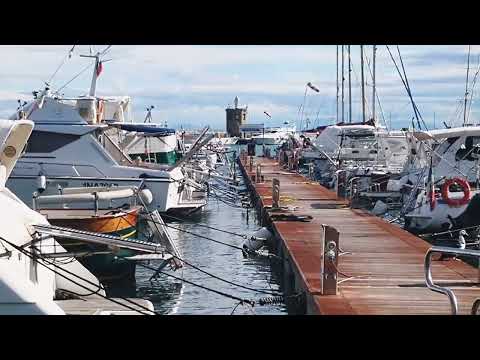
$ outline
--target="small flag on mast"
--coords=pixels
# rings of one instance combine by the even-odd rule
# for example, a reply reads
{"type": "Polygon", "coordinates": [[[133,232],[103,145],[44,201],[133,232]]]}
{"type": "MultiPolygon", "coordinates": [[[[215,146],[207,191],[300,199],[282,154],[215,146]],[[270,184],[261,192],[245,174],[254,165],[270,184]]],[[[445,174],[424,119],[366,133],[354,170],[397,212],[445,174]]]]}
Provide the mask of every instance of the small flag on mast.
{"type": "Polygon", "coordinates": [[[103,63],[100,61],[98,64],[96,73],[98,78],[99,75],[100,76],[101,73],[103,69],[103,63]]]}

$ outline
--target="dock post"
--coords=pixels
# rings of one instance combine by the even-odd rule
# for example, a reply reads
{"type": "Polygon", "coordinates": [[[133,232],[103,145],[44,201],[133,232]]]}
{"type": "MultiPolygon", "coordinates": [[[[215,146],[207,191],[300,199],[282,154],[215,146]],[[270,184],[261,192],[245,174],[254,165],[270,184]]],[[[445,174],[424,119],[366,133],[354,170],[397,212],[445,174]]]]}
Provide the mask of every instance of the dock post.
{"type": "Polygon", "coordinates": [[[273,178],[272,181],[272,208],[280,208],[280,202],[279,204],[280,196],[280,182],[277,178],[273,178]]]}
{"type": "Polygon", "coordinates": [[[337,293],[338,269],[339,233],[335,228],[322,224],[323,233],[322,252],[323,253],[321,265],[321,276],[322,282],[321,287],[322,291],[322,295],[336,295],[337,293]]]}
{"type": "Polygon", "coordinates": [[[338,170],[336,173],[336,177],[337,179],[335,187],[337,198],[341,198],[345,197],[346,187],[346,171],[344,170],[338,170]]]}
{"type": "Polygon", "coordinates": [[[314,163],[312,162],[308,164],[308,175],[311,180],[315,179],[314,178],[314,163]]]}
{"type": "Polygon", "coordinates": [[[250,156],[249,163],[249,171],[252,172],[253,170],[253,156],[250,156]]]}
{"type": "Polygon", "coordinates": [[[262,182],[261,181],[261,164],[259,164],[261,163],[257,164],[256,169],[256,183],[262,182]]]}

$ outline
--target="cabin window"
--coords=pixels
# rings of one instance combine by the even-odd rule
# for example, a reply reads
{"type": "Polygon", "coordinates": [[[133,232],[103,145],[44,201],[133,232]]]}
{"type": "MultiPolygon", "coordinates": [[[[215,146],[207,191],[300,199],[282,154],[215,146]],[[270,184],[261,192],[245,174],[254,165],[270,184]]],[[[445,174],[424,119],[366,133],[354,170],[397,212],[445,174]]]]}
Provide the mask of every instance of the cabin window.
{"type": "Polygon", "coordinates": [[[80,176],[91,177],[103,177],[104,175],[93,166],[87,165],[75,165],[75,169],[76,169],[80,176]]]}
{"type": "Polygon", "coordinates": [[[49,132],[39,131],[33,131],[27,143],[26,149],[26,153],[50,153],[78,139],[80,137],[76,135],[66,134],[62,134],[49,132]]]}
{"type": "Polygon", "coordinates": [[[480,157],[480,137],[474,136],[470,136],[466,138],[465,143],[465,147],[464,149],[460,148],[456,153],[455,157],[457,161],[466,160],[471,161],[475,161],[479,159],[480,157]]]}
{"type": "Polygon", "coordinates": [[[42,164],[42,169],[46,176],[77,176],[77,174],[73,166],[72,165],[62,164],[42,164]]]}

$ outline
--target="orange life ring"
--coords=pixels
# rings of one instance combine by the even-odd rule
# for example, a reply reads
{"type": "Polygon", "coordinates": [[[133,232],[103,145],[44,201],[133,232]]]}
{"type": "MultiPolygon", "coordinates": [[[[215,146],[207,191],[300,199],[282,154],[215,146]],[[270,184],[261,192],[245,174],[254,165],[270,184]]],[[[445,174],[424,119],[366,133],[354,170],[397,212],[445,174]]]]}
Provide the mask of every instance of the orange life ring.
{"type": "Polygon", "coordinates": [[[444,183],[442,187],[442,197],[445,201],[450,207],[458,207],[466,204],[470,201],[471,193],[469,182],[464,179],[460,178],[453,178],[451,179],[447,179],[444,183]],[[449,187],[455,183],[461,187],[464,194],[463,198],[459,199],[449,199],[449,187]]]}

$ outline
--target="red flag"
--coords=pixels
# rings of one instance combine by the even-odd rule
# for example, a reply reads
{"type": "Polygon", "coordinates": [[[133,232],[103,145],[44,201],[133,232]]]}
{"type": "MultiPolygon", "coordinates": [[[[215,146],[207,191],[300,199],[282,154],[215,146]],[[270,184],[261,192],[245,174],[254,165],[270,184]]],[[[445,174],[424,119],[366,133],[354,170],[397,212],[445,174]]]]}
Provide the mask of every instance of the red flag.
{"type": "Polygon", "coordinates": [[[96,73],[98,78],[99,74],[100,75],[103,69],[103,66],[101,60],[98,64],[96,73]]]}

